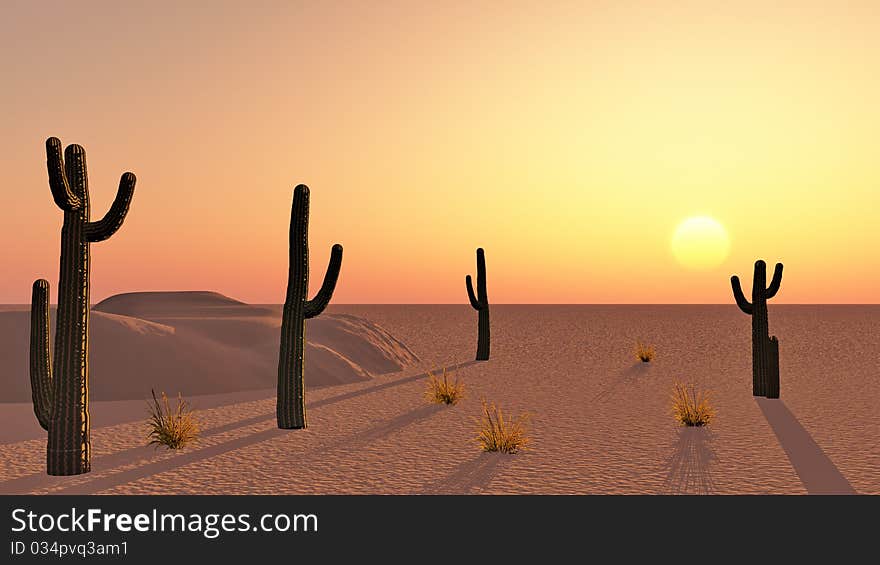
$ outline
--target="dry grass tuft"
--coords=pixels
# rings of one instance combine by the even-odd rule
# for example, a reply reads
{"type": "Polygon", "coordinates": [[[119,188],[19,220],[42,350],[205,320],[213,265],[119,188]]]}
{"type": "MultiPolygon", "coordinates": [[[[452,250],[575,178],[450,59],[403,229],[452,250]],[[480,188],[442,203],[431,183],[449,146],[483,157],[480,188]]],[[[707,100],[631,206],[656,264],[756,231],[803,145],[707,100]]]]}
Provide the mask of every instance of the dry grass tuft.
{"type": "Polygon", "coordinates": [[[526,436],[526,425],[529,418],[528,414],[522,414],[514,421],[505,421],[501,409],[495,405],[482,400],[482,416],[479,421],[479,428],[478,442],[483,451],[490,452],[499,452],[509,454],[515,454],[520,450],[525,449],[530,440],[526,436]]]}
{"type": "Polygon", "coordinates": [[[460,382],[457,376],[454,382],[449,382],[446,368],[443,368],[442,377],[438,378],[432,371],[428,373],[430,377],[425,395],[430,402],[441,404],[454,405],[464,397],[464,384],[460,382]]]}
{"type": "Polygon", "coordinates": [[[148,422],[150,445],[163,445],[170,449],[180,449],[197,439],[200,430],[199,425],[186,401],[184,401],[179,393],[176,410],[172,411],[165,393],[161,392],[161,404],[155,393],[151,388],[153,404],[149,406],[150,418],[148,422]]]}
{"type": "Polygon", "coordinates": [[[645,363],[652,361],[655,355],[654,345],[647,345],[639,341],[636,346],[635,350],[635,354],[637,358],[641,361],[645,363]]]}
{"type": "Polygon", "coordinates": [[[710,403],[709,392],[697,391],[693,384],[685,385],[681,383],[675,383],[672,395],[673,412],[677,421],[686,426],[706,426],[715,418],[715,411],[710,403]]]}

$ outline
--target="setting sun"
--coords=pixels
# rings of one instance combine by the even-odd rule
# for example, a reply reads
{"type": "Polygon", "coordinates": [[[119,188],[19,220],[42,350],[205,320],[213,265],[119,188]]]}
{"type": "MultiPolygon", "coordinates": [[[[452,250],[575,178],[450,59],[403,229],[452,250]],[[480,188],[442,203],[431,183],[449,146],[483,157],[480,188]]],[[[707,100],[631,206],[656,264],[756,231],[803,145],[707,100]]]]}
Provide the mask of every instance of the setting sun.
{"type": "Polygon", "coordinates": [[[730,242],[726,231],[720,223],[712,218],[703,216],[687,218],[676,228],[671,244],[673,254],[678,262],[687,268],[696,269],[710,269],[718,266],[727,258],[730,250],[730,242]]]}

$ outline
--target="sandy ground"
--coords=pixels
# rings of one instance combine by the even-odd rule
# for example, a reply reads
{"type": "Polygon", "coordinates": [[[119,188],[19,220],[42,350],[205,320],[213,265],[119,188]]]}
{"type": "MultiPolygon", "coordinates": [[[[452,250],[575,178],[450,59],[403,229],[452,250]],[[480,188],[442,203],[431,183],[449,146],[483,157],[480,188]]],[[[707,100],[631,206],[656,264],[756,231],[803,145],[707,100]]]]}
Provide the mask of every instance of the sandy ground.
{"type": "MultiPolygon", "coordinates": [[[[44,473],[45,441],[41,436],[0,445],[0,493],[262,493],[724,493],[880,493],[880,381],[875,357],[880,348],[880,307],[770,306],[771,332],[780,338],[782,399],[773,401],[751,397],[750,320],[733,306],[492,306],[492,360],[475,364],[476,314],[469,306],[331,306],[327,312],[365,317],[408,346],[422,361],[397,372],[343,385],[308,390],[308,431],[276,430],[272,390],[236,401],[234,395],[197,411],[205,431],[198,444],[177,453],[145,447],[143,419],[97,426],[93,430],[93,473],[76,477],[47,477],[44,473]],[[531,449],[515,455],[482,454],[475,440],[481,397],[500,404],[508,413],[530,412],[531,449]],[[710,428],[683,429],[671,417],[669,394],[676,380],[691,381],[711,391],[719,416],[710,428]],[[452,407],[431,405],[424,398],[426,368],[449,366],[466,383],[467,399],[452,407]],[[658,357],[649,365],[636,361],[631,351],[638,338],[655,345],[658,357]]],[[[24,405],[0,405],[0,415],[14,408],[25,414],[24,405]]]]}

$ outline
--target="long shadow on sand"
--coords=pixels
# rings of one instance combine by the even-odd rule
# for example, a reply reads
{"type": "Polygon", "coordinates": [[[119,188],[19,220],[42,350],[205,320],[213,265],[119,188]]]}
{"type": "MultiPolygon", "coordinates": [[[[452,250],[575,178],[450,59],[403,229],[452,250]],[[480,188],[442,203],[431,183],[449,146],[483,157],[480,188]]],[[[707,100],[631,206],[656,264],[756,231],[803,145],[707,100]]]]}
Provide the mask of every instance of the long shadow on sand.
{"type": "Polygon", "coordinates": [[[755,398],[757,403],[774,432],[780,444],[809,494],[856,494],[855,490],[817,443],[780,399],[755,398]]]}
{"type": "Polygon", "coordinates": [[[678,430],[679,435],[671,455],[667,462],[667,474],[664,492],[670,494],[713,494],[716,490],[712,474],[712,466],[718,458],[712,446],[714,438],[710,430],[704,427],[683,427],[678,430]]]}
{"type": "MultiPolygon", "coordinates": [[[[92,494],[153,475],[171,470],[269,440],[291,434],[290,430],[272,428],[213,446],[191,452],[183,453],[173,458],[149,463],[133,469],[119,472],[87,482],[55,491],[51,494],[92,494]]],[[[407,426],[431,416],[441,409],[437,406],[425,406],[395,417],[378,425],[302,454],[298,461],[302,461],[341,448],[356,448],[364,446],[407,426]]]]}
{"type": "Polygon", "coordinates": [[[621,387],[626,386],[635,382],[648,373],[651,368],[650,363],[639,362],[619,372],[617,376],[611,379],[610,383],[601,391],[594,396],[593,402],[603,400],[610,396],[615,390],[621,387]]]}
{"type": "MultiPolygon", "coordinates": [[[[91,493],[208,458],[279,436],[291,432],[273,428],[217,445],[182,454],[175,458],[147,463],[138,467],[88,482],[77,484],[56,492],[60,494],[76,494],[91,493]]],[[[376,427],[368,429],[323,450],[337,448],[346,443],[367,443],[434,413],[435,406],[428,406],[394,418],[376,427]]],[[[139,446],[94,459],[93,471],[109,470],[118,466],[138,461],[148,461],[156,455],[156,449],[150,446],[139,446]]],[[[56,486],[65,481],[66,477],[53,477],[40,472],[0,483],[0,494],[18,494],[30,492],[37,488],[56,486]]],[[[340,402],[428,377],[428,371],[407,377],[351,392],[337,395],[308,404],[311,409],[340,402]]],[[[275,420],[275,413],[265,413],[205,430],[201,434],[202,438],[211,436],[244,427],[275,420]]],[[[446,370],[453,370],[475,364],[475,360],[449,366],[446,370]]]]}
{"type": "Polygon", "coordinates": [[[427,487],[422,494],[459,494],[476,492],[486,488],[499,469],[509,461],[509,457],[503,454],[491,453],[484,453],[479,456],[456,467],[454,471],[439,481],[427,487]]]}
{"type": "MultiPolygon", "coordinates": [[[[0,405],[0,444],[10,444],[35,439],[46,439],[46,431],[41,428],[33,416],[32,403],[25,404],[0,405]],[[30,418],[33,425],[21,427],[21,418],[30,418]]],[[[106,401],[97,401],[92,405],[90,419],[92,429],[102,428],[144,420],[145,414],[145,399],[138,400],[106,401]],[[103,410],[106,404],[117,405],[109,410],[103,410]]],[[[189,398],[191,407],[195,410],[203,410],[264,399],[274,395],[274,388],[248,390],[235,392],[192,396],[189,398]]]]}

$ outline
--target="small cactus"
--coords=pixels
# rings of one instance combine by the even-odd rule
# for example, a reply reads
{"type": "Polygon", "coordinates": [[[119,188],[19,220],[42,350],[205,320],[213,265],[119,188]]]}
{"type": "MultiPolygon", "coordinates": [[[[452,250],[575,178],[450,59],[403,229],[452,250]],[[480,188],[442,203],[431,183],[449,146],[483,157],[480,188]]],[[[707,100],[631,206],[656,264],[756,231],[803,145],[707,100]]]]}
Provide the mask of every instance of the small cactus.
{"type": "Polygon", "coordinates": [[[738,307],[745,313],[752,317],[753,384],[753,395],[779,399],[780,390],[779,383],[779,347],[777,338],[769,335],[767,301],[775,296],[780,288],[783,270],[783,263],[776,263],[771,284],[766,287],[766,264],[762,259],[755,262],[751,303],[744,297],[739,278],[735,275],[731,277],[732,290],[738,307]]]}
{"type": "Polygon", "coordinates": [[[330,260],[321,289],[312,300],[307,300],[309,270],[308,245],[309,188],[301,183],[294,190],[290,227],[289,252],[289,274],[286,298],[283,311],[279,360],[276,410],[277,424],[280,429],[302,429],[307,427],[304,393],[303,371],[305,338],[305,320],[319,316],[331,300],[341,268],[343,249],[338,243],[332,247],[330,260]]]}
{"type": "Polygon", "coordinates": [[[85,150],[79,145],[68,145],[62,158],[62,145],[59,139],[52,137],[46,143],[49,183],[55,203],[64,213],[61,241],[60,269],[54,357],[52,362],[49,347],[49,282],[41,278],[34,282],[32,290],[30,350],[30,375],[34,412],[41,426],[48,431],[47,470],[48,475],[75,475],[90,472],[89,371],[89,324],[90,244],[108,239],[120,228],[127,214],[136,182],[136,176],[128,171],[122,175],[114,202],[102,220],[90,222],[88,181],[85,150]]]}
{"type": "Polygon", "coordinates": [[[488,360],[490,355],[490,337],[489,304],[487,295],[486,268],[484,251],[481,247],[476,250],[477,262],[477,294],[475,295],[470,274],[466,276],[466,287],[471,306],[478,311],[478,342],[477,347],[476,360],[488,360]]]}

